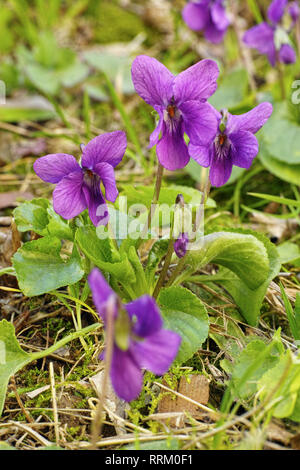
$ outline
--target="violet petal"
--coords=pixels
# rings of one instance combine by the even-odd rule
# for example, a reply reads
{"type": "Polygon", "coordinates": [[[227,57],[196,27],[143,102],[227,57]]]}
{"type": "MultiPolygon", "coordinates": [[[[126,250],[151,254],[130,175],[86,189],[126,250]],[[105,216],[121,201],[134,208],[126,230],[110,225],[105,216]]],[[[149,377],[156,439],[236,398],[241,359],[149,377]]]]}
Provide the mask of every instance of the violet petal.
{"type": "Polygon", "coordinates": [[[57,154],[50,154],[37,159],[33,165],[34,171],[43,181],[54,184],[58,183],[66,176],[77,171],[81,171],[79,164],[73,156],[68,154],[59,153],[57,154]]]}
{"type": "Polygon", "coordinates": [[[83,186],[83,175],[82,171],[75,171],[62,179],[57,185],[53,193],[53,205],[54,211],[60,215],[65,219],[69,220],[78,215],[84,210],[85,210],[87,206],[83,192],[82,188],[83,186]]]}

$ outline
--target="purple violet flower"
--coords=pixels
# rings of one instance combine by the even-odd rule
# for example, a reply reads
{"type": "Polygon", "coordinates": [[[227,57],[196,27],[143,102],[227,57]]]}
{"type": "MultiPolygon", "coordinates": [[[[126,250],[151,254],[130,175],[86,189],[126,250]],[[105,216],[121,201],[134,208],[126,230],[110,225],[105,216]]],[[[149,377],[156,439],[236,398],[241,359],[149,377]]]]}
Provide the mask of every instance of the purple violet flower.
{"type": "MultiPolygon", "coordinates": [[[[268,18],[271,24],[265,22],[253,27],[246,32],[243,39],[244,43],[249,47],[257,49],[262,54],[266,54],[273,68],[276,64],[277,60],[285,64],[291,64],[296,62],[296,54],[294,49],[290,44],[288,33],[280,24],[288,4],[288,0],[273,0],[268,10],[268,18]]],[[[293,8],[291,15],[292,19],[295,12],[293,8]]]]}
{"type": "Polygon", "coordinates": [[[174,250],[178,258],[183,258],[186,254],[189,241],[189,237],[188,237],[187,233],[181,233],[177,240],[175,241],[174,246],[174,250]]]}
{"type": "Polygon", "coordinates": [[[189,28],[195,31],[204,31],[205,39],[213,43],[220,43],[223,39],[230,24],[230,21],[226,13],[225,0],[200,0],[196,1],[190,1],[183,10],[182,15],[185,22],[189,28]]]}
{"type": "Polygon", "coordinates": [[[150,137],[150,148],[157,144],[157,156],[162,166],[169,170],[175,170],[183,168],[188,164],[190,157],[184,138],[184,132],[188,135],[192,143],[196,145],[208,145],[214,137],[217,127],[217,120],[210,106],[206,101],[217,89],[217,80],[219,72],[217,64],[209,59],[201,61],[175,77],[165,66],[155,59],[147,56],[138,56],[134,61],[132,67],[132,78],[136,91],[144,100],[156,110],[159,115],[159,122],[155,130],[150,137]]]}
{"type": "Polygon", "coordinates": [[[53,205],[55,212],[67,220],[77,216],[84,210],[88,208],[91,221],[95,226],[107,224],[108,218],[108,212],[104,197],[100,188],[100,183],[103,183],[105,190],[105,196],[107,200],[114,202],[118,195],[114,173],[114,169],[121,161],[126,150],[127,142],[125,133],[121,131],[114,132],[100,135],[91,140],[86,146],[82,146],[82,152],[81,167],[73,155],[63,154],[53,154],[47,155],[36,160],[33,166],[36,173],[43,181],[57,185],[53,193],[53,205]]]}
{"type": "Polygon", "coordinates": [[[296,23],[300,15],[300,8],[298,2],[299,1],[293,1],[293,2],[289,4],[288,11],[291,17],[294,24],[296,23]]]}
{"type": "Polygon", "coordinates": [[[129,402],[137,398],[141,390],[143,382],[142,369],[147,369],[157,375],[162,375],[166,373],[177,355],[182,338],[175,332],[163,329],[163,322],[159,310],[155,301],[152,297],[145,295],[123,306],[119,306],[119,301],[116,294],[110,287],[99,270],[96,268],[90,273],[88,281],[93,295],[93,300],[99,315],[103,319],[105,327],[108,301],[114,305],[114,343],[110,375],[111,381],[116,394],[122,399],[129,402]]]}
{"type": "Polygon", "coordinates": [[[213,186],[219,187],[225,184],[229,179],[231,175],[233,165],[243,168],[249,169],[259,150],[258,142],[254,134],[258,132],[267,121],[271,115],[273,109],[270,103],[265,102],[259,105],[249,112],[241,115],[234,116],[225,110],[220,113],[215,111],[218,118],[219,128],[213,142],[210,147],[190,145],[190,151],[191,155],[202,167],[210,167],[210,181],[213,186]]]}

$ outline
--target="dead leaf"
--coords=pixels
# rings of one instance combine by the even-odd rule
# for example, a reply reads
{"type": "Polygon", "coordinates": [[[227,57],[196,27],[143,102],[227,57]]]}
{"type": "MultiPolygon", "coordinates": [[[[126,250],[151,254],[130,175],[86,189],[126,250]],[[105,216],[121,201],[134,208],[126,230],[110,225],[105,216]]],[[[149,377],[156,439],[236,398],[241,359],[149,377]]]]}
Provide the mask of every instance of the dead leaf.
{"type": "Polygon", "coordinates": [[[268,440],[278,442],[283,444],[287,446],[290,442],[292,437],[293,437],[293,434],[287,431],[287,430],[273,422],[271,422],[268,427],[267,432],[267,436],[268,440]]]}
{"type": "Polygon", "coordinates": [[[11,265],[11,259],[21,245],[21,236],[13,219],[10,227],[5,227],[1,228],[0,233],[0,269],[11,265]]]}
{"type": "Polygon", "coordinates": [[[286,220],[284,219],[280,219],[275,217],[262,214],[263,213],[254,212],[251,217],[251,221],[254,223],[251,227],[253,230],[267,232],[270,238],[275,238],[279,241],[288,237],[295,233],[300,222],[296,219],[290,219],[286,220]]]}
{"type": "MultiPolygon", "coordinates": [[[[203,411],[196,405],[188,401],[183,398],[170,393],[163,396],[158,405],[158,413],[182,413],[181,417],[171,418],[169,422],[170,426],[181,427],[186,419],[185,413],[187,413],[194,418],[203,418],[203,411]]],[[[194,375],[194,374],[187,377],[181,377],[178,388],[176,391],[184,396],[201,404],[206,405],[209,400],[209,380],[202,374],[194,375]]]]}
{"type": "MultiPolygon", "coordinates": [[[[126,414],[126,410],[129,409],[129,405],[125,401],[118,398],[115,393],[110,382],[109,382],[107,387],[106,394],[106,399],[104,405],[109,417],[113,424],[118,435],[125,434],[126,432],[122,419],[124,419],[126,414]],[[122,418],[119,421],[118,417],[122,418]]],[[[104,370],[100,371],[100,372],[89,379],[92,385],[98,396],[101,396],[103,387],[104,370]]]]}
{"type": "Polygon", "coordinates": [[[17,200],[20,199],[30,200],[34,197],[32,193],[28,192],[14,191],[9,191],[11,192],[0,193],[0,209],[2,209],[10,207],[16,207],[18,204],[17,200]]]}
{"type": "Polygon", "coordinates": [[[294,450],[300,450],[300,434],[298,434],[293,437],[292,437],[290,441],[291,445],[294,450]]]}

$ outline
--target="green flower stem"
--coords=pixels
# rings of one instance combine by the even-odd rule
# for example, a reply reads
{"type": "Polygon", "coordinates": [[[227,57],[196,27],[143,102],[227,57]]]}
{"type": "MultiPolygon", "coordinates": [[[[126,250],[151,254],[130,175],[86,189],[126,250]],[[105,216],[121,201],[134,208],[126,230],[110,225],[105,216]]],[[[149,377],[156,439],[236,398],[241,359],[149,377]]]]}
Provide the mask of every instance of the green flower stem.
{"type": "Polygon", "coordinates": [[[158,203],[162,183],[162,179],[164,170],[164,168],[159,162],[158,166],[155,185],[154,194],[152,200],[151,206],[149,210],[147,223],[145,225],[142,232],[141,237],[143,239],[151,226],[151,223],[155,213],[157,203],[158,203]]]}
{"type": "Polygon", "coordinates": [[[277,60],[276,65],[278,73],[279,80],[281,92],[281,99],[284,101],[286,98],[286,93],[284,76],[283,67],[279,59],[279,52],[277,52],[277,60]]]}
{"type": "Polygon", "coordinates": [[[296,35],[298,50],[299,56],[300,54],[300,18],[298,18],[296,25],[296,35]]]}
{"type": "Polygon", "coordinates": [[[172,256],[174,252],[174,239],[173,234],[174,232],[175,214],[172,215],[170,234],[170,239],[162,271],[161,272],[153,293],[154,300],[155,298],[156,300],[158,296],[161,288],[167,275],[168,270],[172,259],[172,256]]]}
{"type": "Polygon", "coordinates": [[[240,56],[243,63],[248,73],[250,87],[252,92],[256,95],[257,89],[254,77],[254,69],[250,50],[244,46],[242,38],[244,33],[240,27],[239,18],[238,14],[239,6],[237,0],[231,0],[231,8],[233,15],[233,28],[235,32],[237,38],[240,56]]]}
{"type": "Polygon", "coordinates": [[[168,271],[171,261],[174,250],[174,241],[172,235],[169,242],[169,243],[166,257],[164,263],[163,268],[161,272],[158,280],[154,290],[153,295],[154,299],[157,299],[158,296],[161,288],[162,287],[168,271]]]}
{"type": "MultiPolygon", "coordinates": [[[[211,187],[209,176],[209,172],[210,171],[206,170],[206,176],[205,181],[203,185],[202,194],[199,210],[196,216],[193,229],[194,233],[196,234],[199,228],[204,220],[205,204],[209,195],[211,187]]],[[[184,280],[193,273],[189,269],[183,273],[182,272],[185,266],[186,260],[186,254],[179,262],[172,275],[166,287],[168,287],[175,283],[175,280],[177,285],[184,280]],[[183,274],[180,276],[181,272],[183,274]]]]}
{"type": "Polygon", "coordinates": [[[97,449],[97,443],[100,436],[101,439],[101,434],[103,422],[103,414],[107,388],[111,366],[113,352],[114,340],[114,300],[110,299],[107,306],[106,340],[105,365],[104,374],[101,393],[92,424],[91,448],[95,450],[97,449]]]}
{"type": "Polygon", "coordinates": [[[31,359],[32,361],[40,359],[45,357],[53,353],[64,346],[68,343],[76,339],[84,336],[94,331],[100,327],[102,325],[99,323],[95,323],[85,328],[72,333],[59,341],[55,343],[55,344],[43,351],[40,351],[35,353],[31,353],[31,359]]]}

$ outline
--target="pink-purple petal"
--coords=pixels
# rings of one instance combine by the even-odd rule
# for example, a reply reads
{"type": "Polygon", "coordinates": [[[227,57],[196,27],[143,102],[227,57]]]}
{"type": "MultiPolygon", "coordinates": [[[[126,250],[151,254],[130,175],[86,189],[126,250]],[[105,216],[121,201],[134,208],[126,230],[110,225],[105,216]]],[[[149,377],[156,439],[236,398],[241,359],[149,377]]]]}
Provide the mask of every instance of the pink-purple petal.
{"type": "Polygon", "coordinates": [[[106,133],[98,136],[93,139],[83,148],[82,163],[82,168],[87,168],[91,170],[99,163],[106,162],[115,167],[120,163],[124,155],[126,150],[127,144],[126,134],[122,131],[114,131],[116,132],[106,133]]]}
{"type": "Polygon", "coordinates": [[[163,322],[157,305],[154,299],[148,295],[145,295],[131,302],[126,305],[126,309],[132,320],[134,317],[134,325],[133,330],[134,334],[142,338],[149,336],[155,333],[161,329],[163,322]]]}
{"type": "Polygon", "coordinates": [[[118,190],[116,186],[116,182],[115,178],[114,169],[110,164],[103,162],[105,163],[98,163],[94,168],[95,173],[97,173],[103,183],[105,190],[105,196],[108,201],[115,202],[115,201],[118,196],[118,190]]]}
{"type": "Polygon", "coordinates": [[[83,173],[80,171],[75,171],[62,179],[57,185],[53,193],[53,205],[54,211],[60,215],[65,219],[69,220],[78,215],[84,210],[85,210],[87,206],[83,192],[82,188],[83,186],[83,173]]]}
{"type": "MultiPolygon", "coordinates": [[[[99,315],[106,322],[107,308],[108,302],[112,299],[116,299],[116,294],[111,288],[106,280],[98,268],[94,268],[91,272],[88,277],[88,281],[92,292],[93,301],[99,315]]],[[[114,314],[114,316],[118,315],[117,314],[116,308],[114,314]]]]}
{"type": "Polygon", "coordinates": [[[206,103],[201,103],[194,101],[187,101],[180,106],[180,110],[182,113],[184,121],[185,131],[189,137],[192,144],[197,145],[206,145],[211,143],[217,133],[218,123],[215,113],[210,105],[206,103]]]}
{"type": "Polygon", "coordinates": [[[166,373],[170,367],[177,355],[181,341],[181,337],[177,333],[163,329],[149,337],[147,337],[145,341],[139,341],[134,344],[132,348],[132,353],[139,364],[141,368],[147,369],[157,375],[162,375],[166,373]]]}
{"type": "Polygon", "coordinates": [[[231,134],[230,138],[232,146],[231,151],[232,164],[241,168],[249,169],[251,167],[253,160],[257,155],[259,150],[258,142],[256,138],[252,133],[245,131],[240,131],[235,134],[231,134]]]}
{"type": "Polygon", "coordinates": [[[154,58],[143,55],[139,55],[133,62],[132,67],[132,80],[137,93],[151,106],[166,106],[172,97],[172,86],[174,77],[164,65],[154,58]]]}
{"type": "Polygon", "coordinates": [[[57,154],[50,154],[43,157],[37,159],[33,165],[34,171],[43,181],[54,184],[58,183],[66,176],[77,171],[81,171],[79,164],[73,156],[68,154],[59,153],[57,154]]]}
{"type": "Polygon", "coordinates": [[[181,73],[175,78],[173,88],[175,100],[178,106],[185,101],[199,101],[204,102],[217,90],[217,80],[219,73],[219,69],[215,61],[208,59],[204,59],[181,73]]]}
{"type": "Polygon", "coordinates": [[[226,33],[227,29],[219,29],[214,22],[210,21],[207,25],[205,29],[205,39],[210,42],[214,44],[218,44],[222,42],[226,33]]]}
{"type": "Polygon", "coordinates": [[[288,44],[283,44],[280,49],[279,54],[279,61],[287,65],[295,63],[297,59],[296,53],[292,46],[291,46],[288,44]]]}
{"type": "Polygon", "coordinates": [[[231,175],[232,171],[232,161],[230,153],[224,157],[217,157],[214,153],[212,160],[210,168],[210,179],[212,186],[216,187],[220,187],[224,185],[229,179],[231,175]]]}
{"type": "Polygon", "coordinates": [[[273,0],[268,9],[268,17],[271,22],[275,24],[278,24],[281,20],[284,14],[286,6],[287,6],[288,2],[288,0],[273,0]]]}
{"type": "Polygon", "coordinates": [[[90,218],[94,226],[107,225],[109,218],[109,213],[103,196],[100,190],[100,186],[96,190],[83,184],[83,191],[88,209],[90,218]]]}
{"type": "Polygon", "coordinates": [[[210,166],[211,159],[211,155],[210,148],[206,145],[201,146],[197,146],[190,143],[188,148],[190,157],[194,159],[198,164],[206,168],[210,166]]]}
{"type": "Polygon", "coordinates": [[[129,402],[137,398],[141,391],[143,382],[143,377],[139,365],[131,352],[131,348],[126,351],[120,350],[115,344],[113,352],[110,376],[112,385],[118,397],[128,402],[129,402]]]}
{"type": "Polygon", "coordinates": [[[163,123],[162,138],[158,143],[156,149],[157,154],[159,161],[163,167],[171,171],[172,171],[184,168],[188,163],[190,159],[188,152],[188,148],[184,140],[184,136],[183,123],[179,123],[179,128],[173,132],[169,129],[167,127],[165,123],[163,123]]]}
{"type": "Polygon", "coordinates": [[[222,31],[226,30],[230,24],[230,21],[226,13],[226,9],[224,6],[224,2],[222,1],[218,1],[214,3],[213,4],[211,8],[211,16],[212,20],[218,30],[222,31]]]}
{"type": "Polygon", "coordinates": [[[269,102],[265,102],[260,104],[250,111],[244,114],[240,115],[233,115],[229,114],[227,128],[228,133],[234,133],[238,131],[248,131],[254,134],[258,132],[268,120],[272,114],[273,110],[273,107],[269,102]]]}
{"type": "Polygon", "coordinates": [[[256,26],[255,26],[247,31],[246,32],[243,38],[244,43],[248,46],[256,49],[262,54],[266,54],[268,57],[271,65],[275,66],[276,60],[276,52],[274,38],[274,28],[266,23],[264,22],[256,26]]]}
{"type": "Polygon", "coordinates": [[[148,148],[150,149],[151,148],[158,143],[159,137],[163,127],[163,123],[164,111],[162,107],[155,107],[155,108],[159,115],[159,120],[157,125],[155,129],[150,136],[150,143],[148,148]]]}
{"type": "Polygon", "coordinates": [[[183,19],[189,28],[195,31],[199,31],[205,28],[206,25],[209,20],[210,16],[209,5],[207,0],[201,4],[197,4],[193,2],[189,2],[184,8],[182,12],[183,19]]]}

